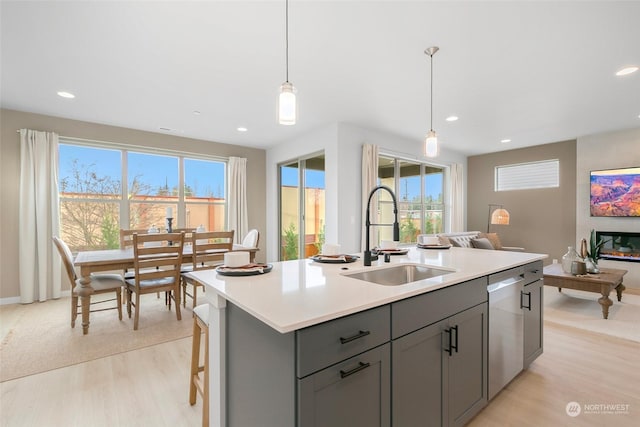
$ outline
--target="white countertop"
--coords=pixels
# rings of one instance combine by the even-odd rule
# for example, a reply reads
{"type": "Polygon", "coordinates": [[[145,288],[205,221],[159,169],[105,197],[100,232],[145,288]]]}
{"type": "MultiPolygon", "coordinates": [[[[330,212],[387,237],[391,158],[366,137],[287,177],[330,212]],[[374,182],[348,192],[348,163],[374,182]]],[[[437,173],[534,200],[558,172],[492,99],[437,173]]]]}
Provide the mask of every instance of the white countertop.
{"type": "Polygon", "coordinates": [[[238,277],[222,276],[214,270],[206,270],[189,273],[197,280],[205,285],[207,293],[214,292],[280,332],[285,333],[434,290],[521,265],[546,258],[546,254],[485,250],[454,247],[442,250],[411,248],[406,256],[393,255],[390,263],[383,263],[383,257],[364,268],[362,258],[353,263],[339,264],[318,263],[308,259],[272,263],[272,271],[263,275],[238,277]],[[453,273],[399,286],[384,286],[344,276],[344,273],[353,273],[358,271],[383,268],[400,263],[417,263],[452,270],[453,273]]]}

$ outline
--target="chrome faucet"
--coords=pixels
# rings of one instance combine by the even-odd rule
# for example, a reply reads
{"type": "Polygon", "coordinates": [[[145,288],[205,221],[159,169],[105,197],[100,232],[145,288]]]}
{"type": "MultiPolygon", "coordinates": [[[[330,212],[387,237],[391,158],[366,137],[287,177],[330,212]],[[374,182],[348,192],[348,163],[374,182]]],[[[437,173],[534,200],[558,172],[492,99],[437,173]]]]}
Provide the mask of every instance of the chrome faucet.
{"type": "Polygon", "coordinates": [[[380,185],[376,187],[370,192],[367,204],[366,215],[366,246],[364,254],[364,266],[371,266],[371,261],[379,259],[377,255],[372,255],[370,249],[370,226],[393,226],[393,241],[399,241],[399,234],[398,211],[396,198],[392,190],[385,186],[380,185]],[[382,189],[386,190],[392,197],[394,208],[394,216],[395,218],[393,224],[371,224],[370,219],[370,205],[372,197],[376,191],[380,190],[382,189]]]}

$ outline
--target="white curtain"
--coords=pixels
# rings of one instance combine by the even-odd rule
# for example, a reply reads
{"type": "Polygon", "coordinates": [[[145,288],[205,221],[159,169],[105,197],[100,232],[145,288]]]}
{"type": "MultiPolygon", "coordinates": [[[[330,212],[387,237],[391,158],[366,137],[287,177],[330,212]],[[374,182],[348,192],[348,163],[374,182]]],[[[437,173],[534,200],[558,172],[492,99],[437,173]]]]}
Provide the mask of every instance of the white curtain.
{"type": "Polygon", "coordinates": [[[451,188],[452,195],[451,200],[452,200],[451,213],[451,232],[460,232],[464,231],[464,213],[463,190],[463,168],[461,164],[454,163],[450,166],[451,188]]]}
{"type": "MultiPolygon", "coordinates": [[[[362,216],[361,251],[364,251],[366,247],[366,228],[365,224],[366,218],[366,211],[368,199],[371,190],[377,185],[378,175],[378,146],[369,144],[363,144],[362,153],[362,205],[362,216]]],[[[377,195],[374,195],[371,202],[370,217],[372,223],[378,223],[377,206],[377,195]]],[[[377,228],[373,227],[370,231],[370,246],[374,247],[377,241],[377,228]]]]}
{"type": "Polygon", "coordinates": [[[247,201],[246,178],[246,168],[247,158],[229,157],[229,226],[230,230],[235,230],[234,238],[237,243],[241,243],[243,238],[248,233],[248,210],[247,201]]]}
{"type": "Polygon", "coordinates": [[[58,135],[54,133],[20,129],[20,189],[19,212],[19,241],[18,245],[19,255],[20,297],[21,304],[59,298],[61,294],[61,259],[54,247],[52,236],[58,236],[60,231],[59,216],[58,173],[58,135]]]}

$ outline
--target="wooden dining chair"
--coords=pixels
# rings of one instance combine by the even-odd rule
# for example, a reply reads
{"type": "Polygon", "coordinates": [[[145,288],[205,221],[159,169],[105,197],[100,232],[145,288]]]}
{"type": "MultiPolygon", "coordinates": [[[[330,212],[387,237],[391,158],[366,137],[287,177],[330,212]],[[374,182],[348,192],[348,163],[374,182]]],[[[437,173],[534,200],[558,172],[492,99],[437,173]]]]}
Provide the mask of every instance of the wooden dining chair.
{"type": "Polygon", "coordinates": [[[189,296],[193,299],[193,307],[197,306],[197,289],[200,285],[204,290],[204,286],[196,281],[190,279],[187,273],[195,271],[214,268],[224,262],[224,253],[232,250],[233,245],[234,231],[229,231],[193,232],[192,237],[192,264],[187,268],[183,268],[182,275],[182,288],[183,306],[186,307],[186,297],[189,296]],[[188,293],[188,285],[192,286],[192,294],[188,293]]]}
{"type": "MultiPolygon", "coordinates": [[[[90,312],[102,311],[116,309],[118,312],[119,320],[122,320],[122,289],[124,285],[124,281],[121,275],[117,274],[92,274],[90,284],[94,291],[94,295],[110,293],[115,293],[115,298],[104,300],[91,302],[90,306],[101,304],[116,300],[116,306],[90,310],[90,312]]],[[[77,292],[80,286],[78,277],[73,264],[73,256],[67,244],[57,236],[53,236],[52,239],[60,255],[71,285],[71,327],[74,328],[76,319],[81,308],[78,302],[79,296],[77,292]]]]}
{"type": "Polygon", "coordinates": [[[177,320],[181,320],[180,305],[180,273],[182,261],[184,233],[163,233],[139,234],[133,233],[134,262],[134,277],[126,279],[127,291],[127,311],[130,319],[132,304],[135,309],[134,322],[134,330],[138,329],[140,306],[140,294],[155,293],[164,291],[169,293],[169,297],[175,300],[177,320]],[[132,300],[132,296],[135,292],[135,304],[132,300]],[[167,245],[168,241],[172,241],[172,245],[167,245]]]}
{"type": "Polygon", "coordinates": [[[149,230],[145,229],[120,229],[120,248],[125,249],[133,246],[133,234],[147,234],[149,230]]]}

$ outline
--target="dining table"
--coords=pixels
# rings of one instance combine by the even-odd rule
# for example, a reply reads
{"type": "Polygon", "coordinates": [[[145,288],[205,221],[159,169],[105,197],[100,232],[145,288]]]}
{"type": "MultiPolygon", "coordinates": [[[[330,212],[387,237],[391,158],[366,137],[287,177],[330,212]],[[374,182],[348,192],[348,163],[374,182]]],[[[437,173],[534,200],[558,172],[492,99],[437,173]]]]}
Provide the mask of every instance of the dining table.
{"type": "MultiPolygon", "coordinates": [[[[91,274],[97,272],[130,270],[134,268],[134,252],[132,247],[122,249],[115,249],[82,251],[78,252],[74,261],[74,265],[80,269],[79,288],[77,291],[79,297],[82,310],[82,326],[84,335],[88,334],[89,328],[89,319],[91,296],[95,291],[91,286],[91,274]]],[[[183,249],[183,264],[188,264],[192,262],[192,245],[185,245],[183,249]]],[[[255,255],[259,248],[244,248],[236,251],[250,252],[250,263],[255,262],[255,255]]],[[[210,252],[220,252],[222,261],[224,253],[229,251],[222,249],[217,249],[210,252]]]]}

